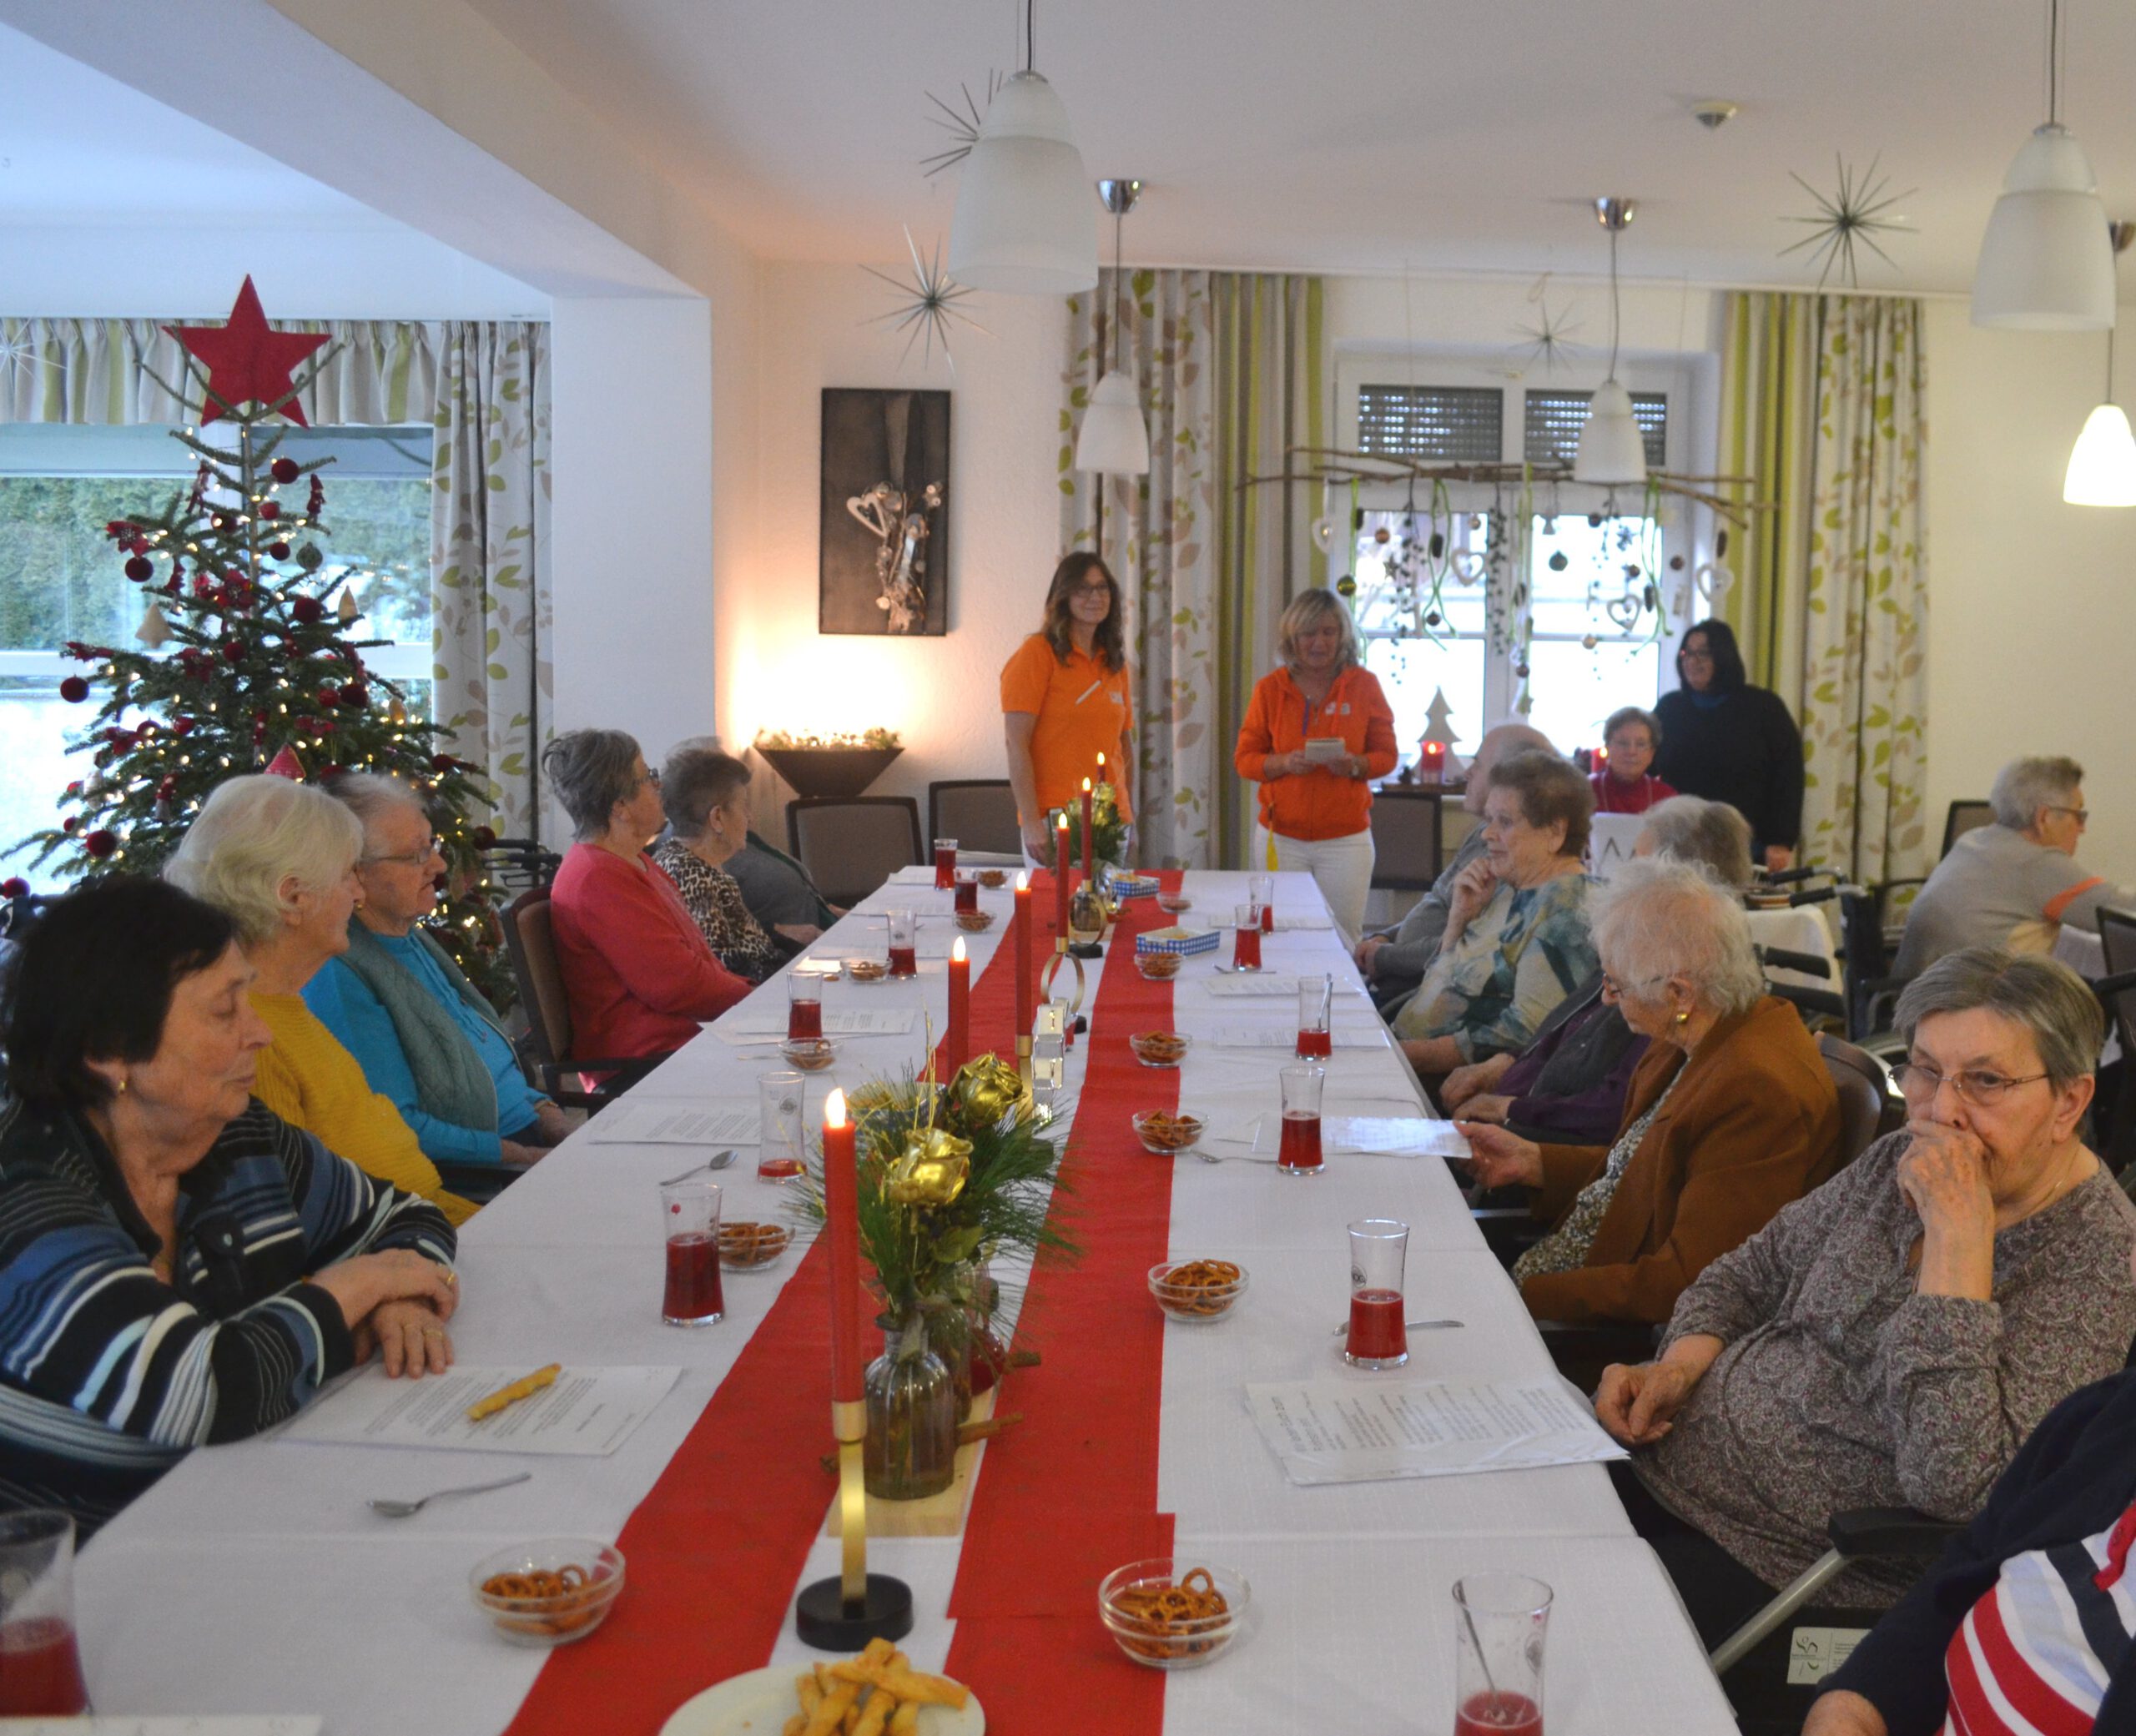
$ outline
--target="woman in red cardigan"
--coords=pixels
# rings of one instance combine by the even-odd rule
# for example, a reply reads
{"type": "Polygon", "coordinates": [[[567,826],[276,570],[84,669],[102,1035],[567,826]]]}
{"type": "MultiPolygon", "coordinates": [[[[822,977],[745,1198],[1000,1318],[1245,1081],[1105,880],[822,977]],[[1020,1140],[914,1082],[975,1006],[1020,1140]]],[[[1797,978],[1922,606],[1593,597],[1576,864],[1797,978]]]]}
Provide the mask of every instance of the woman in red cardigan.
{"type": "Polygon", "coordinates": [[[1613,712],[1605,724],[1605,762],[1589,775],[1598,814],[1641,814],[1658,803],[1675,796],[1679,792],[1650,772],[1660,740],[1660,726],[1650,712],[1629,705],[1613,712]]]}
{"type": "Polygon", "coordinates": [[[650,772],[634,738],[620,731],[587,729],[560,736],[543,751],[543,766],[579,839],[566,856],[552,888],[552,922],[557,961],[570,1000],[577,1049],[591,1058],[625,1059],[659,1054],[678,1049],[697,1034],[701,1020],[712,1019],[746,997],[752,986],[719,964],[668,878],[644,853],[665,823],[657,774],[650,772]]]}

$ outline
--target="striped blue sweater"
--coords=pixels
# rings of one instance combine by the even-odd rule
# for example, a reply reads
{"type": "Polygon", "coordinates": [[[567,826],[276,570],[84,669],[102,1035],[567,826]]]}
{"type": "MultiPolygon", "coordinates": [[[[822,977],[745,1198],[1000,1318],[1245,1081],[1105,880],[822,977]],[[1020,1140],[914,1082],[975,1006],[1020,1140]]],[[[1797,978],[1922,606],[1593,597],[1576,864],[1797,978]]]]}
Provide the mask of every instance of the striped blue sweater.
{"type": "Polygon", "coordinates": [[[353,1361],[352,1341],[336,1301],[307,1275],[354,1255],[399,1247],[451,1264],[455,1234],[434,1205],[375,1180],[254,1101],[180,1183],[174,1281],[165,1283],[149,1265],[158,1244],[99,1137],[77,1116],[43,1113],[11,1101],[0,1105],[0,1507],[54,1506],[73,1512],[85,1535],[101,1525],[194,1447],[244,1438],[290,1416],[353,1361]]]}

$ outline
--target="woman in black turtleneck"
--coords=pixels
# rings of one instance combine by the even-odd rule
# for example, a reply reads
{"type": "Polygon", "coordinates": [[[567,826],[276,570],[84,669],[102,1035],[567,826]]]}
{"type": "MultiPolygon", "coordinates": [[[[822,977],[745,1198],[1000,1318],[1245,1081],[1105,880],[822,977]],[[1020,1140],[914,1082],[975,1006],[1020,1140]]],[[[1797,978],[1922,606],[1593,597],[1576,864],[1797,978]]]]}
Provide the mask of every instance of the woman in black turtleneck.
{"type": "Polygon", "coordinates": [[[1769,690],[1749,685],[1733,631],[1721,621],[1708,619],[1687,630],[1676,658],[1680,688],[1661,697],[1655,709],[1663,730],[1653,772],[1677,791],[1729,803],[1743,813],[1752,828],[1754,858],[1774,873],[1791,866],[1799,833],[1804,783],[1803,745],[1799,731],[1783,700],[1769,690]]]}

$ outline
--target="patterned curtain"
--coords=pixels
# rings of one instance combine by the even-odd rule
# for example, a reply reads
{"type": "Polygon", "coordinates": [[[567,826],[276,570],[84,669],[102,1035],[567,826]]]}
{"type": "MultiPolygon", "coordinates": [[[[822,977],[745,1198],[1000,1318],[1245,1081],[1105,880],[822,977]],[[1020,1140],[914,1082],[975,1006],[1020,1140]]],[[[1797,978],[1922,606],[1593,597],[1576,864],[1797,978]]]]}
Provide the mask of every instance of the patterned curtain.
{"type": "Polygon", "coordinates": [[[547,325],[520,322],[448,323],[440,338],[441,375],[436,405],[432,524],[433,619],[436,716],[453,733],[456,752],[487,769],[501,833],[525,837],[542,834],[537,761],[544,720],[553,690],[549,553],[551,415],[547,325]]]}
{"type": "Polygon", "coordinates": [[[1767,502],[1777,509],[1747,512],[1745,525],[1730,527],[1726,561],[1737,581],[1713,606],[1713,612],[1735,629],[1751,681],[1784,695],[1794,710],[1801,690],[1803,613],[1801,606],[1808,541],[1814,377],[1819,330],[1820,297],[1800,294],[1737,291],[1725,298],[1718,472],[1749,480],[1729,492],[1738,503],[1767,502]]]}
{"type": "Polygon", "coordinates": [[[1215,530],[1217,506],[1212,459],[1217,410],[1209,273],[1128,271],[1124,293],[1109,267],[1092,294],[1071,297],[1059,467],[1064,548],[1097,548],[1126,591],[1138,762],[1135,798],[1142,862],[1214,866],[1212,793],[1229,781],[1229,741],[1217,727],[1217,594],[1215,530]],[[1143,477],[1098,476],[1074,469],[1073,450],[1081,415],[1113,349],[1114,319],[1119,320],[1122,361],[1135,370],[1151,434],[1151,469],[1143,477]]]}
{"type": "Polygon", "coordinates": [[[1804,593],[1801,721],[1806,748],[1804,848],[1806,860],[1840,867],[1863,884],[1925,873],[1931,855],[1923,822],[1927,777],[1925,621],[1928,597],[1922,471],[1926,441],[1922,306],[1917,300],[1847,296],[1825,299],[1818,342],[1811,524],[1804,593]]]}

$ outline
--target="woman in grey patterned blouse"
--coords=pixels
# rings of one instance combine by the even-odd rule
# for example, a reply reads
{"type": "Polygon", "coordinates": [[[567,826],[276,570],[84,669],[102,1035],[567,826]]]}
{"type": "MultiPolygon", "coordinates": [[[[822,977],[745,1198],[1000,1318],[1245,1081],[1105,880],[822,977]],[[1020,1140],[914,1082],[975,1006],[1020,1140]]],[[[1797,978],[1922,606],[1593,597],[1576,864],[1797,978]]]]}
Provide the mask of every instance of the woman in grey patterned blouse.
{"type": "Polygon", "coordinates": [[[751,982],[760,982],[777,969],[787,952],[750,915],[736,882],[721,866],[746,846],[748,818],[743,798],[752,775],[743,762],[716,749],[687,744],[671,752],[661,772],[661,797],[672,834],[652,852],[655,862],[668,874],[715,955],[728,969],[751,982]]]}
{"type": "MultiPolygon", "coordinates": [[[[1829,1514],[1860,1506],[1911,1506],[1948,1520],[1969,1518],[2028,1433],[2060,1399],[2121,1367],[2136,1327],[2136,1282],[2128,1269],[2136,1210],[2078,1136],[2104,1028],[2096,1001],[2080,978],[2050,959],[1976,948],[1946,955],[1907,987],[1897,1010],[1911,1059],[1898,1072],[1912,1120],[1702,1274],[1676,1305],[1658,1361],[1605,1370],[1595,1401],[1599,1420],[1636,1452],[1632,1517],[1684,1587],[1703,1634],[1723,1635],[1756,1604],[1758,1583],[1722,1591],[1730,1562],[1765,1586],[1782,1584],[1824,1552],[1829,1514]]],[[[1846,1607],[1887,1606],[1905,1590],[1908,1577],[1864,1565],[1836,1580],[1826,1596],[1846,1607]]]]}

